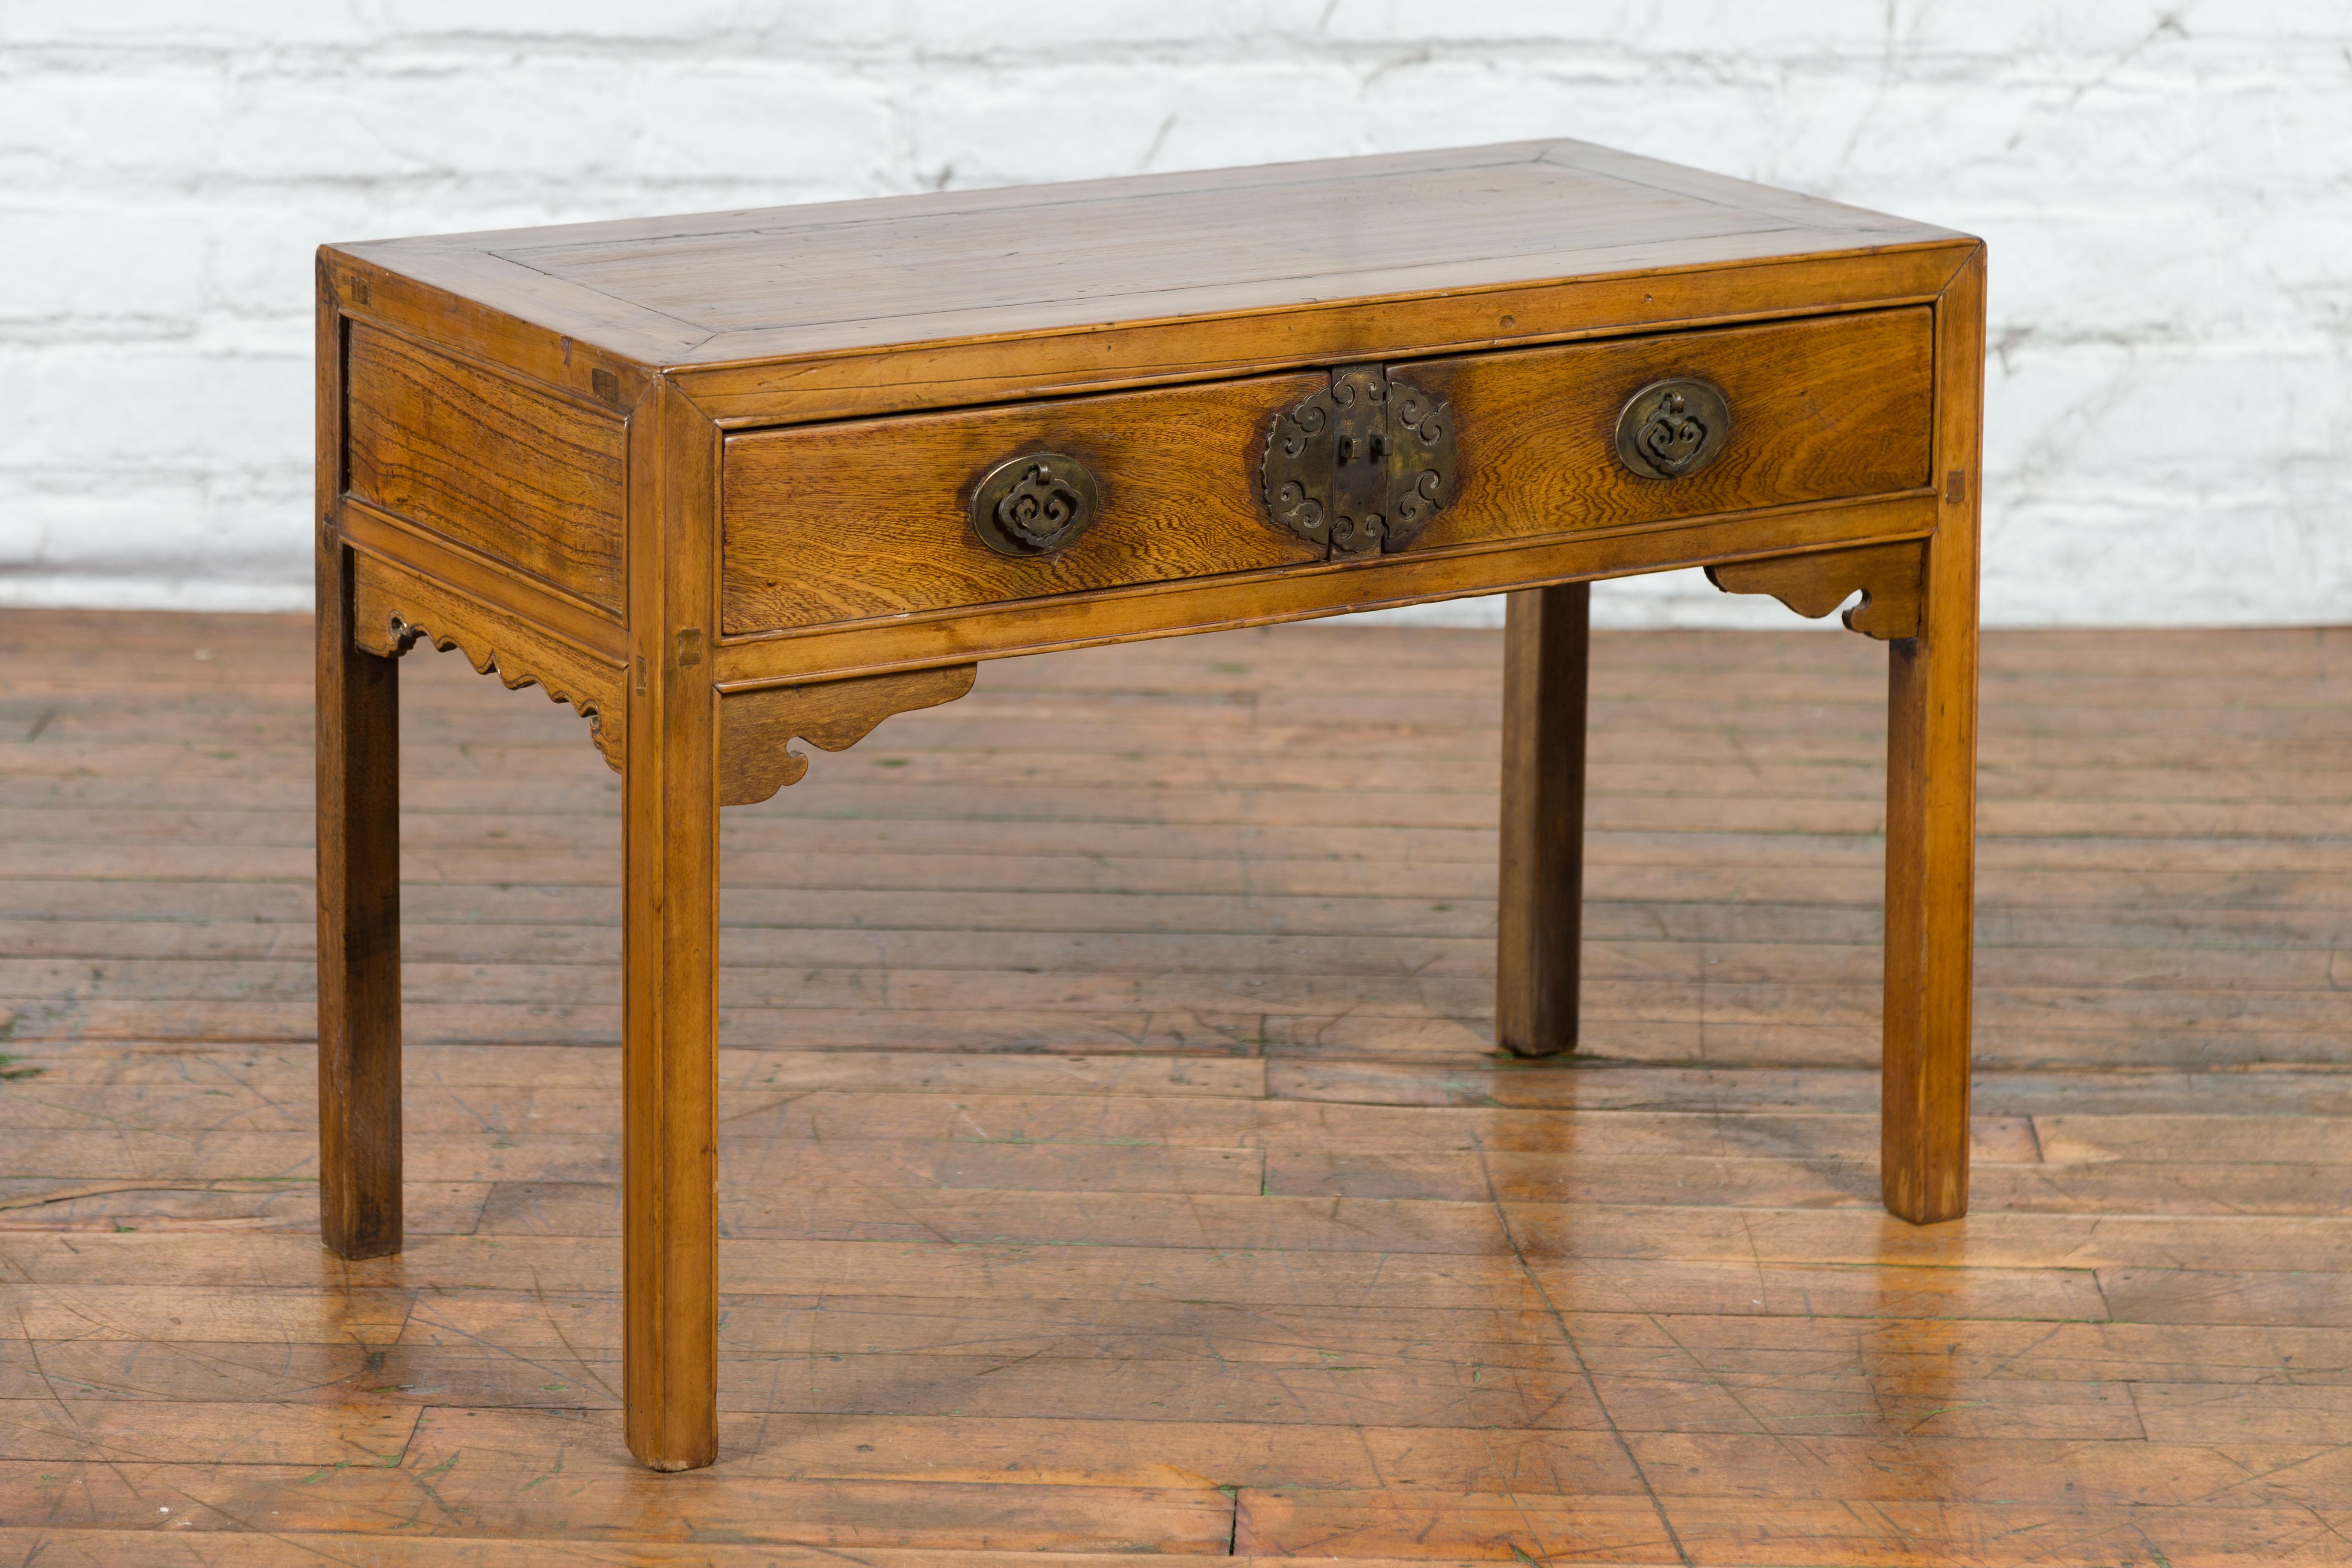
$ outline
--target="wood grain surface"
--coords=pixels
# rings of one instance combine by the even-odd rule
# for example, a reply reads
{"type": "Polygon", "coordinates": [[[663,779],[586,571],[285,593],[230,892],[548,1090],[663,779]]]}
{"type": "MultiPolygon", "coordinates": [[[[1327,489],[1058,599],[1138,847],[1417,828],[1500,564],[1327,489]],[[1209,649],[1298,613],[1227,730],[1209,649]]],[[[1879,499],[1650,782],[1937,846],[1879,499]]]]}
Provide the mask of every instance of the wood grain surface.
{"type": "Polygon", "coordinates": [[[722,629],[731,635],[1311,563],[1324,552],[1267,521],[1258,504],[1258,468],[1265,428],[1276,412],[1328,384],[1328,374],[1250,378],[1211,385],[735,436],[727,440],[722,480],[725,540],[722,629]],[[1008,458],[1031,451],[1058,451],[1086,464],[1100,487],[1100,520],[1063,551],[1045,558],[1007,558],[981,542],[970,521],[971,493],[983,473],[1008,458]]]}
{"type": "Polygon", "coordinates": [[[719,800],[721,806],[758,804],[806,775],[807,756],[790,748],[799,739],[825,751],[842,752],[859,742],[889,716],[957,700],[970,692],[978,673],[975,666],[966,665],[796,687],[772,687],[725,695],[719,705],[719,800]]]}
{"type": "Polygon", "coordinates": [[[1932,312],[1910,308],[1724,331],[1689,332],[1430,361],[1402,367],[1400,376],[1453,403],[1461,453],[1463,494],[1414,542],[1421,549],[1917,489],[1928,485],[1933,429],[1932,312]],[[1731,410],[1731,431],[1718,457],[1696,472],[1664,481],[1634,475],[1616,457],[1613,437],[1621,410],[1642,386],[1668,377],[1696,377],[1721,388],[1731,410]]]}
{"type": "Polygon", "coordinates": [[[621,1117],[625,1429],[630,1452],[657,1472],[708,1466],[716,1452],[718,1082],[719,922],[719,695],[709,681],[709,634],[717,608],[719,433],[667,383],[631,423],[630,627],[635,679],[628,687],[629,736],[623,780],[621,1117]]]}
{"type": "Polygon", "coordinates": [[[616,616],[623,610],[622,510],[625,429],[614,411],[592,409],[359,323],[349,326],[346,373],[347,486],[357,497],[567,591],[616,616]]]}
{"type": "MultiPolygon", "coordinates": [[[[1985,335],[1985,258],[1980,252],[1955,281],[1937,314],[1938,382],[1935,467],[1948,478],[1938,495],[1938,528],[1926,544],[1918,575],[1917,625],[1889,643],[1882,1180],[1888,1209],[1917,1223],[1954,1219],[1968,1210],[1978,779],[1980,434],[1985,335]]],[[[1900,591],[1875,603],[1865,597],[1849,625],[1903,603],[1900,591]]],[[[1902,558],[1898,547],[1884,547],[1864,559],[1902,558]]],[[[1906,588],[1911,575],[1906,562],[1896,573],[1906,588]]]]}
{"type": "Polygon", "coordinates": [[[1491,1043],[1503,637],[1484,632],[1298,626],[998,663],[961,701],[896,718],[768,803],[724,813],[719,1097],[719,1463],[684,1477],[646,1474],[621,1444],[620,784],[583,744],[576,716],[420,648],[402,660],[407,1251],[346,1264],[318,1245],[310,631],[298,619],[0,611],[0,1563],[79,1565],[793,1563],[1100,1568],[1139,1553],[1251,1552],[1356,1563],[2267,1564],[2341,1562],[2352,1342],[2352,1021],[2338,956],[2352,939],[2352,636],[2311,630],[1985,635],[1971,1215],[1915,1228],[1880,1212],[1877,1127],[1886,650],[1843,632],[1594,634],[1580,1049],[1569,1060],[1507,1062],[1491,1043]]]}
{"type": "Polygon", "coordinates": [[[1391,606],[1834,547],[1916,539],[1936,527],[1939,506],[1931,492],[1698,519],[1664,528],[1650,524],[1442,550],[1421,550],[1295,566],[1282,573],[1215,575],[766,634],[722,641],[715,656],[716,675],[724,687],[782,684],[1118,643],[1125,640],[1265,626],[1294,619],[1391,606]]]}
{"type": "Polygon", "coordinates": [[[1503,653],[1495,1038],[1500,1047],[1521,1058],[1553,1056],[1576,1048],[1580,1009],[1590,638],[1590,584],[1576,584],[1512,594],[1507,600],[1503,653]]]}
{"type": "Polygon", "coordinates": [[[489,612],[475,595],[371,553],[351,551],[351,637],[357,647],[378,656],[393,657],[415,640],[429,641],[438,651],[460,650],[479,673],[495,673],[508,688],[538,687],[553,701],[568,704],[588,722],[585,734],[616,772],[622,767],[627,722],[622,670],[616,662],[509,615],[489,612]]]}
{"type": "Polygon", "coordinates": [[[1883,253],[1951,242],[1951,231],[1564,140],[1069,184],[373,242],[337,248],[362,264],[420,279],[648,363],[715,363],[1017,331],[1095,331],[1104,322],[1272,311],[1368,296],[1435,295],[1612,272],[1652,272],[1824,252],[1883,253]]]}
{"type": "MultiPolygon", "coordinates": [[[[324,521],[315,542],[316,809],[324,830],[317,835],[318,1040],[320,1239],[341,1257],[363,1259],[398,1252],[403,1230],[402,1058],[400,932],[398,667],[394,648],[374,646],[360,630],[358,558],[331,522],[324,521]]],[[[314,426],[318,511],[322,521],[333,518],[344,438],[342,330],[331,297],[322,288],[316,322],[314,426]]]]}
{"type": "Polygon", "coordinates": [[[1729,593],[1770,595],[1799,615],[1822,618],[1860,594],[1841,619],[1846,629],[1884,640],[1918,637],[1922,627],[1927,544],[1906,542],[1761,559],[1706,568],[1706,576],[1717,588],[1729,593]]]}
{"type": "MultiPolygon", "coordinates": [[[[1322,552],[1267,521],[1259,493],[1265,435],[1276,414],[1325,384],[1321,374],[1251,378],[1201,386],[736,435],[728,441],[725,468],[725,631],[735,635],[1300,564],[1322,552]],[[1063,552],[1044,559],[1008,559],[980,542],[968,521],[971,490],[982,474],[1008,458],[1030,451],[1059,451],[1085,462],[1101,485],[1101,521],[1063,552]]],[[[1462,457],[1462,494],[1413,544],[1414,551],[1927,489],[1932,437],[1932,318],[1925,308],[1408,363],[1394,374],[1452,402],[1462,457]],[[1612,444],[1620,410],[1639,387],[1670,375],[1703,376],[1726,391],[1734,429],[1720,457],[1701,471],[1671,481],[1643,479],[1625,470],[1612,444]]]]}

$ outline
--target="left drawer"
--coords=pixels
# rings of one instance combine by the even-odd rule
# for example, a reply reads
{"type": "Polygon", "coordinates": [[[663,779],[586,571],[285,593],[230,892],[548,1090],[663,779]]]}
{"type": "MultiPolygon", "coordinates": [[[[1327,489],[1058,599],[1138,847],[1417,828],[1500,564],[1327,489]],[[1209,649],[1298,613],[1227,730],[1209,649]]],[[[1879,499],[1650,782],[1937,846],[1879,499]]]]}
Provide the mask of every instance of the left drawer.
{"type": "Polygon", "coordinates": [[[346,491],[361,500],[616,616],[623,615],[625,427],[618,417],[430,350],[365,324],[352,322],[346,348],[346,491]]]}
{"type": "Polygon", "coordinates": [[[1323,551],[1267,523],[1258,507],[1257,477],[1266,426],[1274,412],[1328,383],[1319,371],[934,415],[914,415],[739,434],[728,438],[724,461],[722,630],[736,635],[1318,562],[1323,551]],[[1058,453],[1084,466],[1097,490],[1098,521],[1063,548],[1027,558],[999,553],[978,538],[970,519],[978,481],[998,465],[1026,453],[1058,453]]]}

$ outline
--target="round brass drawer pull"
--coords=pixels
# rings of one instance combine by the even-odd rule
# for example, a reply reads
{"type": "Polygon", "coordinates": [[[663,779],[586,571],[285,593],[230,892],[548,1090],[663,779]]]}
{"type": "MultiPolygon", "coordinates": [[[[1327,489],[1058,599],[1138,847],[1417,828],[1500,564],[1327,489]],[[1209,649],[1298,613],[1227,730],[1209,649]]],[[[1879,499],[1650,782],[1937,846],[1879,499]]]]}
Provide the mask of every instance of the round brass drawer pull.
{"type": "Polygon", "coordinates": [[[1029,453],[1002,461],[982,474],[973,489],[971,515],[973,531],[989,548],[1009,557],[1037,557],[1065,549],[1097,521],[1099,511],[1099,493],[1096,479],[1083,463],[1061,453],[1029,453]]]}
{"type": "Polygon", "coordinates": [[[1654,381],[1634,393],[1622,409],[1615,431],[1615,449],[1620,459],[1630,471],[1644,478],[1668,479],[1687,476],[1707,466],[1720,454],[1731,431],[1731,415],[1724,393],[1711,383],[1689,377],[1654,381]]]}

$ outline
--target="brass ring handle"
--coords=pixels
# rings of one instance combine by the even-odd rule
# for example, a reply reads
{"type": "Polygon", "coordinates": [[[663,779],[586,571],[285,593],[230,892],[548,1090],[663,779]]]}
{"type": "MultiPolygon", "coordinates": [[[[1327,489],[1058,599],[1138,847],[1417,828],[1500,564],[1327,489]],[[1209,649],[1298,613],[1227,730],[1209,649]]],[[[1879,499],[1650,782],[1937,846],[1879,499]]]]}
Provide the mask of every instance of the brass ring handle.
{"type": "Polygon", "coordinates": [[[1618,458],[1631,472],[1647,479],[1675,479],[1699,471],[1719,456],[1731,432],[1732,419],[1726,395],[1712,383],[1694,378],[1675,378],[1653,382],[1636,391],[1623,406],[1616,426],[1614,442],[1618,458]]]}
{"type": "Polygon", "coordinates": [[[974,485],[971,508],[971,529],[983,543],[1000,554],[1024,559],[1049,555],[1066,549],[1096,522],[1099,514],[1099,489],[1094,476],[1081,461],[1058,452],[1028,453],[1003,460],[985,471],[974,485]]]}

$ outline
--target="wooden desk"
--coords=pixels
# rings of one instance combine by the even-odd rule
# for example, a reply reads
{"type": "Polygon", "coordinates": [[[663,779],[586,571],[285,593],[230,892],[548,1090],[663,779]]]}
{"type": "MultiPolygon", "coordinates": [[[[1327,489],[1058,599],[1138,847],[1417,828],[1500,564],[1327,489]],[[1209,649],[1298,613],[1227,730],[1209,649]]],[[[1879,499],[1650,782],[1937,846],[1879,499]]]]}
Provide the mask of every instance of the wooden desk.
{"type": "MultiPolygon", "coordinates": [[[[1967,1178],[1983,247],[1971,237],[1576,143],[1549,142],[1087,184],[331,247],[320,252],[318,654],[322,1231],[348,1258],[401,1246],[396,657],[420,637],[573,706],[625,786],[625,1359],[629,1446],[656,1469],[704,1466],[715,1457],[716,965],[720,807],[766,798],[804,772],[791,740],[842,750],[891,714],[961,697],[985,658],[1509,591],[1496,1022],[1501,1045],[1531,1057],[1570,1050],[1576,1037],[1587,593],[1591,580],[1703,563],[1727,591],[1771,594],[1810,616],[1864,594],[1844,624],[1890,644],[1883,1193],[1893,1213],[1921,1224],[1963,1213],[1967,1178]]],[[[1332,780],[1330,811],[1349,814],[1354,786],[1332,780]]]]}

